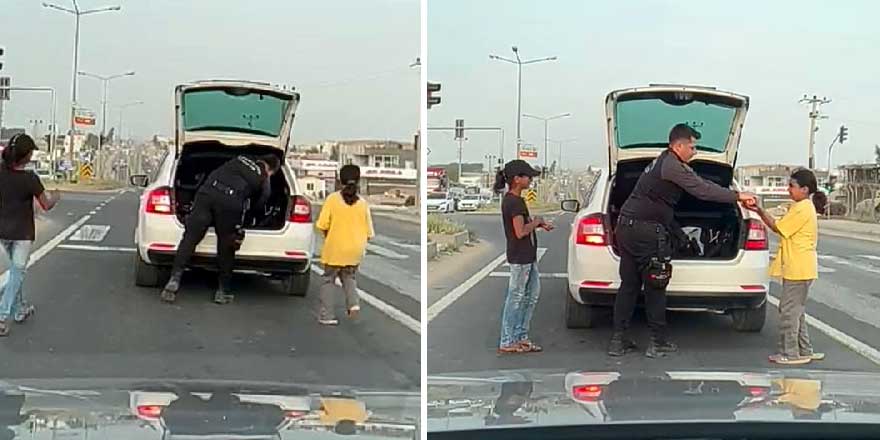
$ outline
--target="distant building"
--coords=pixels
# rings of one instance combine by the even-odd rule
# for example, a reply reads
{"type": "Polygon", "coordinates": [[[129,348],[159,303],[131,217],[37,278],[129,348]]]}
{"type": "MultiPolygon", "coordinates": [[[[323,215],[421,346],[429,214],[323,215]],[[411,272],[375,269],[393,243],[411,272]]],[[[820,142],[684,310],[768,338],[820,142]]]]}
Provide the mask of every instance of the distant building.
{"type": "MultiPolygon", "coordinates": [[[[735,171],[735,178],[745,191],[755,193],[763,201],[764,206],[772,207],[791,200],[788,194],[788,187],[790,176],[797,170],[804,167],[796,165],[774,164],[772,165],[750,165],[738,167],[735,171]]],[[[820,187],[824,186],[828,178],[828,172],[824,170],[814,170],[820,187]]]]}
{"type": "Polygon", "coordinates": [[[360,166],[362,175],[361,190],[365,195],[399,194],[407,196],[415,196],[417,189],[417,177],[416,162],[418,153],[412,143],[381,140],[354,140],[338,142],[334,145],[324,146],[334,149],[339,165],[353,164],[360,166]]]}

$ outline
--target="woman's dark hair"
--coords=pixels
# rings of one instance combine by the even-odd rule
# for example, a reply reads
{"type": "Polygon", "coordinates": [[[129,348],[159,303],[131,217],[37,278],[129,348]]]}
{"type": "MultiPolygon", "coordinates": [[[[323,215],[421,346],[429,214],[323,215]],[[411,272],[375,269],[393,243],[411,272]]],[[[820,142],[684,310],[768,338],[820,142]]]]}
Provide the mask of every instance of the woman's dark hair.
{"type": "Polygon", "coordinates": [[[800,169],[791,174],[791,179],[797,182],[798,186],[807,188],[816,209],[820,213],[824,212],[827,201],[827,196],[823,193],[818,191],[818,183],[815,174],[811,171],[807,169],[800,169]]]}
{"type": "Polygon", "coordinates": [[[342,167],[339,172],[339,180],[342,185],[341,194],[346,204],[350,205],[354,205],[359,199],[358,193],[360,176],[360,169],[358,166],[349,164],[342,167]]]}
{"type": "Polygon", "coordinates": [[[10,139],[8,144],[2,153],[2,163],[4,168],[11,170],[22,164],[37,147],[33,139],[26,134],[16,134],[10,139]]]}
{"type": "Polygon", "coordinates": [[[495,182],[493,188],[496,193],[501,193],[505,188],[508,183],[507,178],[503,170],[499,170],[496,174],[495,182]]]}

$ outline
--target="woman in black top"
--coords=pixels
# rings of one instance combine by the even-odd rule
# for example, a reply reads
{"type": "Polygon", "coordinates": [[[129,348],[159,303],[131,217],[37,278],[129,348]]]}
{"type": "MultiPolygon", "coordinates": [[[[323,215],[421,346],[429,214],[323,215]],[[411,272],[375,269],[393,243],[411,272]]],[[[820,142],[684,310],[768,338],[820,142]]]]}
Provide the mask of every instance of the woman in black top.
{"type": "Polygon", "coordinates": [[[0,166],[0,246],[6,252],[10,265],[0,299],[0,336],[7,336],[9,332],[9,321],[11,317],[17,322],[24,322],[36,309],[24,301],[22,287],[29,257],[35,239],[34,206],[35,198],[44,211],[52,209],[60,198],[56,190],[47,195],[38,175],[23,168],[31,161],[33,151],[38,149],[32,138],[24,134],[19,134],[10,139],[9,144],[3,151],[0,166]]]}
{"type": "Polygon", "coordinates": [[[540,284],[537,263],[537,244],[536,229],[552,230],[553,226],[540,217],[531,218],[527,205],[520,193],[531,185],[532,178],[541,174],[523,160],[513,160],[505,165],[504,169],[499,171],[496,177],[495,190],[500,193],[507,185],[508,191],[503,197],[501,206],[503,223],[507,244],[507,259],[510,266],[510,279],[502,316],[501,333],[498,352],[505,353],[539,352],[543,349],[529,339],[528,334],[531,319],[540,294],[540,284]]]}

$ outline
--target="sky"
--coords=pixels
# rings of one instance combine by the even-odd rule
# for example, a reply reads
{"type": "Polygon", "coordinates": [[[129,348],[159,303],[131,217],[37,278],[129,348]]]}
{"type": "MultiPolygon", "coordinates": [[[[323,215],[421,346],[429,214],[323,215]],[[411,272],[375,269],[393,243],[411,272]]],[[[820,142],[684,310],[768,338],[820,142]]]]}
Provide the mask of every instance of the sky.
{"type": "MultiPolygon", "coordinates": [[[[798,102],[804,94],[826,96],[833,101],[820,109],[829,119],[821,120],[816,142],[817,166],[826,167],[827,150],[841,123],[850,129],[847,142],[834,148],[834,164],[873,161],[873,146],[880,142],[880,57],[880,32],[876,25],[880,3],[871,1],[826,2],[809,0],[785,1],[671,1],[649,0],[608,2],[573,0],[428,0],[428,78],[441,84],[442,103],[428,111],[428,126],[452,126],[456,118],[465,119],[465,126],[496,126],[504,128],[506,160],[515,154],[516,112],[516,65],[490,60],[490,53],[514,59],[511,46],[517,45],[523,59],[557,56],[558,61],[523,66],[523,112],[545,117],[570,112],[572,117],[550,122],[550,140],[574,140],[564,144],[562,162],[565,167],[607,166],[607,147],[604,129],[604,100],[608,91],[654,83],[670,83],[712,86],[750,96],[750,106],[740,147],[738,164],[773,163],[806,164],[809,129],[808,108],[798,102]]],[[[462,150],[464,162],[485,162],[487,154],[499,155],[499,140],[497,132],[470,132],[462,150]]],[[[458,146],[450,132],[430,131],[428,163],[457,162],[458,146]]],[[[543,164],[544,122],[523,118],[521,131],[524,142],[540,145],[538,164],[543,164]]],[[[551,161],[558,157],[557,147],[551,144],[551,161]]]]}
{"type": "MultiPolygon", "coordinates": [[[[410,140],[418,126],[419,70],[410,66],[420,54],[419,0],[332,0],[310,1],[268,0],[78,0],[81,10],[120,4],[123,10],[83,16],[81,23],[79,70],[106,76],[133,70],[137,75],[111,81],[108,108],[108,128],[119,123],[119,105],[142,100],[145,104],[126,108],[123,123],[125,132],[140,138],[173,134],[173,88],[179,84],[202,79],[246,79],[295,86],[302,96],[293,131],[294,143],[308,143],[328,139],[368,138],[410,140]]],[[[42,7],[38,0],[2,0],[0,45],[6,49],[1,74],[11,76],[13,86],[52,86],[58,90],[59,127],[67,130],[73,67],[74,16],[42,7]]],[[[29,120],[49,120],[49,94],[15,92],[5,108],[4,126],[33,128],[29,120]]],[[[95,79],[80,77],[78,102],[96,111],[100,110],[101,82],[95,79]]],[[[71,9],[73,0],[51,0],[71,9]]]]}

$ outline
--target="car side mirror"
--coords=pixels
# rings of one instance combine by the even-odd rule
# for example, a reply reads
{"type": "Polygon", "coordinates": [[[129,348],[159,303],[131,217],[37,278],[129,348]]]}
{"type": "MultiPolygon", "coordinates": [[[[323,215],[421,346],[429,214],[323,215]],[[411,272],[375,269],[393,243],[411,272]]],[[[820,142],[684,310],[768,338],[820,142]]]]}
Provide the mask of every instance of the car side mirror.
{"type": "Polygon", "coordinates": [[[131,185],[134,186],[144,188],[149,185],[149,177],[146,175],[140,174],[142,175],[134,175],[130,176],[129,180],[131,185]]]}
{"type": "Polygon", "coordinates": [[[561,201],[561,210],[568,212],[578,212],[580,209],[580,202],[577,200],[571,199],[561,201]]]}

